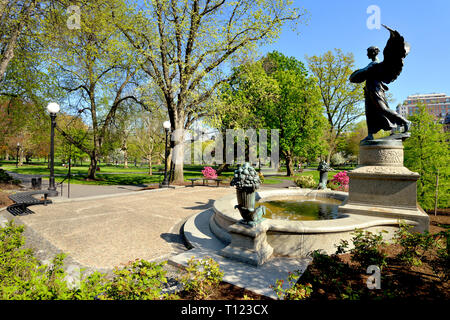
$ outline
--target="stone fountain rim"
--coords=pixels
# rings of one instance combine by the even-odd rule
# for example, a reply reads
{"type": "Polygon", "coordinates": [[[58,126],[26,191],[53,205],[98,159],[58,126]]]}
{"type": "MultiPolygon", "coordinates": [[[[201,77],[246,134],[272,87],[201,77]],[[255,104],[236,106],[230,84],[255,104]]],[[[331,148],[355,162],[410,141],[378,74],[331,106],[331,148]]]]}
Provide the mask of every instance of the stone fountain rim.
{"type": "MultiPolygon", "coordinates": [[[[299,234],[300,233],[332,233],[353,231],[360,228],[362,229],[375,226],[388,225],[399,225],[399,219],[393,218],[379,217],[355,214],[342,213],[342,217],[337,219],[306,221],[297,221],[274,219],[266,219],[261,223],[266,224],[269,232],[278,232],[299,234]]],[[[347,192],[328,190],[320,190],[300,189],[283,189],[261,190],[256,192],[257,199],[280,196],[291,196],[295,195],[306,196],[311,196],[315,195],[316,198],[331,198],[343,201],[342,204],[346,203],[348,196],[347,192]]],[[[223,220],[227,221],[228,226],[242,220],[238,210],[233,208],[237,203],[236,194],[229,194],[215,201],[213,207],[215,214],[223,220]]],[[[218,224],[223,228],[227,228],[227,226],[218,224]]]]}

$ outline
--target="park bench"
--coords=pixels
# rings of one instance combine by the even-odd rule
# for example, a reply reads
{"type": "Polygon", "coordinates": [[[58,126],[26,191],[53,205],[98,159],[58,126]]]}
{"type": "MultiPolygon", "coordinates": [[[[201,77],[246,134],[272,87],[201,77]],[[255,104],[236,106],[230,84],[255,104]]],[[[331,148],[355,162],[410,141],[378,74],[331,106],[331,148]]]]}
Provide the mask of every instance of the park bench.
{"type": "Polygon", "coordinates": [[[36,191],[29,191],[17,193],[7,196],[16,203],[8,207],[7,211],[14,215],[25,215],[35,213],[26,207],[33,205],[37,205],[42,204],[46,205],[53,202],[48,198],[49,191],[38,190],[36,191]],[[38,199],[32,196],[42,194],[44,197],[44,199],[38,199]]]}
{"type": "Polygon", "coordinates": [[[202,178],[190,178],[186,180],[190,180],[192,184],[191,186],[194,187],[194,182],[198,180],[203,180],[203,184],[204,186],[207,185],[207,181],[216,181],[217,185],[218,188],[219,186],[219,185],[222,180],[223,179],[218,179],[202,178]]]}

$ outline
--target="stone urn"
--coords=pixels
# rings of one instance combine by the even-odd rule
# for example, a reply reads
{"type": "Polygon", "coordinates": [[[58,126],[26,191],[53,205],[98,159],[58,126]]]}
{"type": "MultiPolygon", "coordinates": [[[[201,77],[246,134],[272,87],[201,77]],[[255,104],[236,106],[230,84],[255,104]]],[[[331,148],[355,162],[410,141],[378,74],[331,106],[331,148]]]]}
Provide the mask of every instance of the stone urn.
{"type": "Polygon", "coordinates": [[[243,219],[241,222],[253,226],[259,223],[263,220],[262,216],[265,215],[265,207],[261,206],[255,209],[256,191],[259,187],[261,182],[258,174],[254,168],[247,163],[242,166],[239,166],[237,170],[235,170],[233,179],[230,184],[232,186],[236,186],[237,204],[234,208],[238,209],[243,219]]]}

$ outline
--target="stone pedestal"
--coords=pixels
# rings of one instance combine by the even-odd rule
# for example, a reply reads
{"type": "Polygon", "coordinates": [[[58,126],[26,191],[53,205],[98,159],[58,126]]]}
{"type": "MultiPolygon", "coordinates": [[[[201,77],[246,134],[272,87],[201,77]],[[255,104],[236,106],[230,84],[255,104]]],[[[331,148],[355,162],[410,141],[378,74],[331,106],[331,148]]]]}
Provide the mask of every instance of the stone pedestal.
{"type": "Polygon", "coordinates": [[[271,256],[273,252],[273,248],[267,243],[266,231],[268,230],[268,226],[263,222],[253,227],[238,222],[232,225],[227,229],[231,237],[231,243],[218,253],[222,256],[256,266],[259,266],[265,263],[271,256]]]}
{"type": "Polygon", "coordinates": [[[343,213],[350,213],[402,219],[416,222],[415,230],[421,232],[428,230],[429,222],[429,216],[417,205],[416,188],[416,184],[419,174],[411,171],[403,166],[403,146],[401,140],[386,140],[381,139],[377,140],[361,141],[360,146],[359,166],[348,173],[349,179],[349,196],[345,205],[339,207],[339,211],[343,213]]]}

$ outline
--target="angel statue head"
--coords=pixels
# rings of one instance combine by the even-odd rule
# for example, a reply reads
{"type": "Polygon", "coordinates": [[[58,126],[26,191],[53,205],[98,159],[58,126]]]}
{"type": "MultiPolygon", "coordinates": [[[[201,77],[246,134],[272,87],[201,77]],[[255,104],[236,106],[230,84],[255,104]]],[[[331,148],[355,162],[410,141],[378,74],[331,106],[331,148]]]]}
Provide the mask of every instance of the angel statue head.
{"type": "Polygon", "coordinates": [[[379,48],[375,46],[372,46],[367,49],[367,56],[373,61],[377,61],[377,56],[380,51],[380,49],[379,48]]]}

